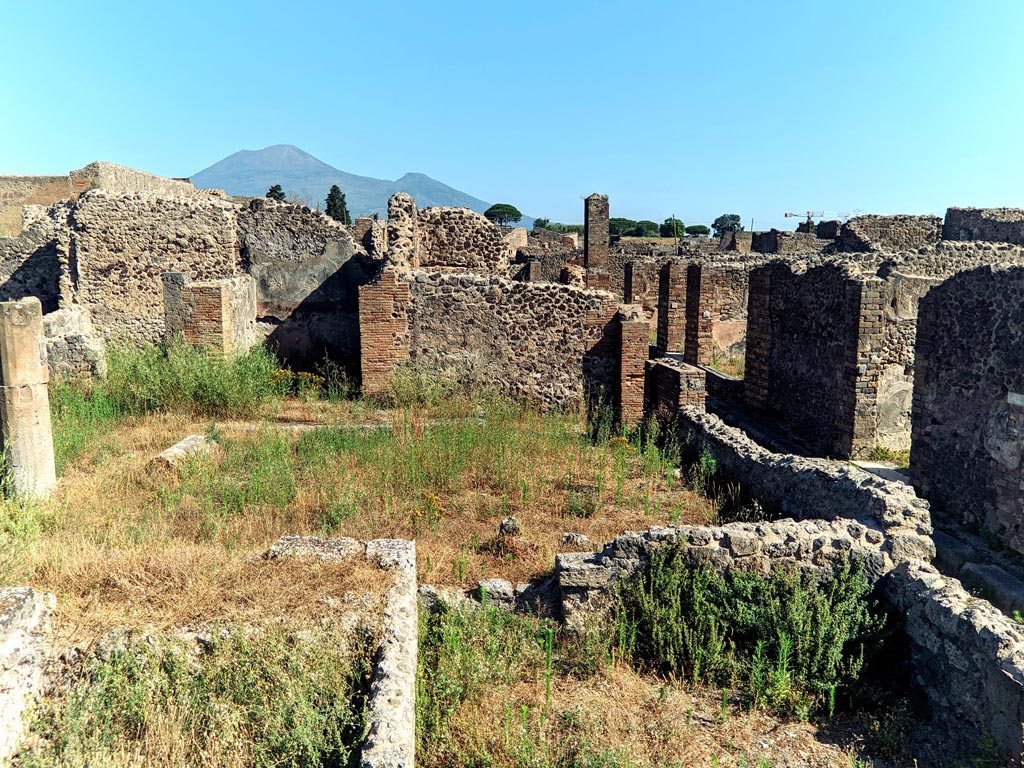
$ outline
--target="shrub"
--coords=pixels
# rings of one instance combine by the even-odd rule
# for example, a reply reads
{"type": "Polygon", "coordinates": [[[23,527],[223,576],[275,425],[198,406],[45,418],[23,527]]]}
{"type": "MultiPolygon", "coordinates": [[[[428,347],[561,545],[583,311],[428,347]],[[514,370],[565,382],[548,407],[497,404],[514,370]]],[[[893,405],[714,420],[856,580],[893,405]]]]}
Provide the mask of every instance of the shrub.
{"type": "Polygon", "coordinates": [[[851,697],[871,651],[876,653],[887,621],[868,601],[869,584],[858,571],[842,568],[833,580],[818,585],[810,576],[793,571],[779,571],[767,578],[733,569],[721,574],[705,566],[691,567],[684,562],[682,549],[671,547],[654,554],[636,582],[625,585],[618,594],[615,612],[617,651],[639,665],[665,675],[676,675],[714,686],[746,684],[754,702],[786,715],[795,714],[805,717],[814,712],[834,711],[839,696],[851,697]]]}

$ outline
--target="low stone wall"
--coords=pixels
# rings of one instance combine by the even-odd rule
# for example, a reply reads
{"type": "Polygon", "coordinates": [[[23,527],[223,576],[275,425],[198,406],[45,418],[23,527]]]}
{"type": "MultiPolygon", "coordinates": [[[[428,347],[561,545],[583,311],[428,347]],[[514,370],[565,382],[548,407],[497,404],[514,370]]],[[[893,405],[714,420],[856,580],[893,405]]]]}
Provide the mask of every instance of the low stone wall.
{"type": "Polygon", "coordinates": [[[894,215],[890,216],[870,215],[851,218],[842,225],[837,243],[839,250],[847,252],[871,252],[912,250],[932,245],[938,242],[942,234],[943,220],[934,216],[894,215]]]}
{"type": "Polygon", "coordinates": [[[87,310],[78,306],[70,306],[43,316],[43,327],[46,340],[47,358],[51,380],[100,377],[105,377],[107,372],[106,345],[102,336],[95,329],[87,310]]]}
{"type": "Polygon", "coordinates": [[[56,602],[53,595],[40,593],[29,587],[0,588],[0,763],[5,765],[14,754],[23,735],[25,715],[42,689],[43,672],[51,652],[49,637],[50,618],[56,602]]]}
{"type": "Polygon", "coordinates": [[[678,526],[627,533],[616,538],[599,552],[559,553],[556,557],[556,576],[558,581],[563,622],[572,631],[582,630],[590,616],[604,607],[615,584],[634,578],[655,550],[673,544],[681,549],[685,562],[695,567],[706,564],[721,571],[732,566],[765,574],[778,567],[799,567],[830,577],[847,562],[861,563],[869,579],[876,580],[894,566],[881,533],[853,520],[836,519],[803,521],[788,520],[760,523],[738,523],[721,526],[678,526]]]}
{"type": "Polygon", "coordinates": [[[413,768],[415,764],[416,724],[416,679],[418,660],[418,597],[415,541],[395,539],[377,539],[364,542],[349,538],[324,539],[315,537],[286,536],[278,540],[268,553],[271,558],[292,557],[314,557],[321,560],[339,560],[364,556],[392,573],[394,582],[385,595],[383,636],[379,647],[367,707],[367,731],[361,754],[360,768],[413,768]]]}
{"type": "Polygon", "coordinates": [[[881,581],[882,591],[889,603],[904,620],[904,630],[910,642],[910,664],[913,683],[924,691],[931,706],[933,717],[952,734],[964,733],[974,747],[983,735],[988,735],[1002,754],[1011,761],[1006,765],[1019,765],[1024,744],[1024,629],[985,601],[969,594],[957,580],[943,576],[933,567],[918,560],[900,564],[881,581]]]}
{"type": "Polygon", "coordinates": [[[504,275],[515,252],[512,241],[506,242],[501,229],[480,214],[466,208],[436,207],[419,210],[417,224],[419,242],[418,251],[418,266],[422,268],[441,267],[455,268],[465,271],[504,275]]]}
{"type": "Polygon", "coordinates": [[[704,407],[706,392],[706,374],[702,369],[689,365],[675,357],[664,357],[646,361],[646,382],[644,404],[644,413],[649,416],[654,416],[662,426],[668,424],[674,420],[679,409],[688,406],[700,408],[704,407]]]}
{"type": "Polygon", "coordinates": [[[988,209],[951,207],[947,210],[941,236],[946,240],[963,241],[985,241],[1011,243],[1024,246],[1024,209],[1012,208],[1000,208],[988,209]]]}
{"type": "Polygon", "coordinates": [[[859,522],[886,537],[883,549],[894,562],[915,559],[931,560],[935,553],[931,538],[932,528],[928,504],[916,496],[911,488],[901,483],[887,481],[849,464],[774,453],[755,443],[740,430],[726,425],[718,417],[695,408],[683,407],[677,413],[680,444],[694,457],[706,450],[716,461],[718,470],[741,484],[768,512],[808,520],[818,519],[831,520],[842,518],[859,522]]]}

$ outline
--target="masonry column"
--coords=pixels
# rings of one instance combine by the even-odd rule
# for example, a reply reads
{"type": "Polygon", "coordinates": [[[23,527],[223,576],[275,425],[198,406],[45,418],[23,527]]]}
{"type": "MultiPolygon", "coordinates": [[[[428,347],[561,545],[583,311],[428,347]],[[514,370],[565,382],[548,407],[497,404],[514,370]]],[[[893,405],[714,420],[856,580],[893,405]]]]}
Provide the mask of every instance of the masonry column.
{"type": "Polygon", "coordinates": [[[643,419],[644,413],[645,365],[648,358],[649,346],[649,321],[639,307],[622,307],[618,314],[621,333],[619,368],[619,415],[621,423],[628,428],[638,426],[643,419]]]}
{"type": "Polygon", "coordinates": [[[773,342],[772,335],[771,302],[771,265],[751,270],[749,281],[749,289],[744,383],[744,398],[748,405],[756,409],[763,409],[767,407],[770,387],[769,376],[773,342]]]}
{"type": "Polygon", "coordinates": [[[657,352],[659,356],[672,353],[681,353],[684,347],[686,325],[685,312],[687,297],[687,267],[676,260],[668,260],[659,270],[659,283],[657,329],[657,352]]]}
{"type": "Polygon", "coordinates": [[[36,297],[29,297],[21,300],[0,303],[0,427],[6,459],[8,481],[16,497],[43,499],[57,487],[48,392],[49,375],[43,331],[41,303],[36,297]]]}
{"type": "Polygon", "coordinates": [[[609,201],[607,196],[595,193],[585,199],[584,236],[584,265],[586,272],[586,287],[606,290],[610,288],[609,263],[609,201]]]}

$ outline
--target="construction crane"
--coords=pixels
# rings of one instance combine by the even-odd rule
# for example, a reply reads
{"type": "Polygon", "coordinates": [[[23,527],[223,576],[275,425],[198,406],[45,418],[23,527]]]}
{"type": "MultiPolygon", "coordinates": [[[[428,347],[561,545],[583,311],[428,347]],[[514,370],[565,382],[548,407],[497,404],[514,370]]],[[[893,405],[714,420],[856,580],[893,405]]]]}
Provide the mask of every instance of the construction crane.
{"type": "Polygon", "coordinates": [[[790,212],[783,213],[786,218],[795,217],[806,217],[808,225],[813,224],[815,218],[821,219],[827,216],[845,220],[850,218],[851,214],[847,212],[815,211],[807,211],[802,213],[790,212]]]}

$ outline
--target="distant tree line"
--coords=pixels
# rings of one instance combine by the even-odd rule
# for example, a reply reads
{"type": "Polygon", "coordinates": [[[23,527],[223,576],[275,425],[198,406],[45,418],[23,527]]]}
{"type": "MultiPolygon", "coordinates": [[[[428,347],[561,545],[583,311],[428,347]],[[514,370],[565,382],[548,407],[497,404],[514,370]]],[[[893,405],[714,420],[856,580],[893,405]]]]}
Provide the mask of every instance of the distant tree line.
{"type": "MultiPolygon", "coordinates": [[[[706,236],[711,233],[711,229],[704,225],[697,225],[687,226],[680,220],[674,217],[669,217],[661,224],[648,220],[642,220],[638,221],[619,217],[609,218],[609,233],[614,236],[639,237],[665,237],[706,236]]],[[[535,228],[558,232],[572,232],[583,233],[585,226],[576,224],[562,224],[554,222],[546,218],[540,218],[535,221],[535,228]]]]}

